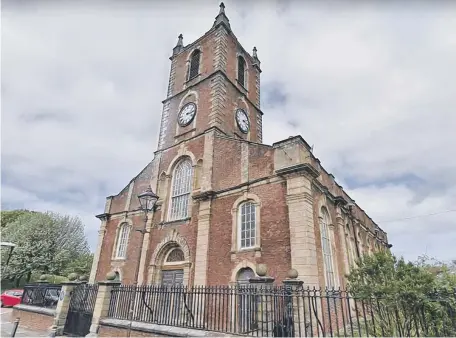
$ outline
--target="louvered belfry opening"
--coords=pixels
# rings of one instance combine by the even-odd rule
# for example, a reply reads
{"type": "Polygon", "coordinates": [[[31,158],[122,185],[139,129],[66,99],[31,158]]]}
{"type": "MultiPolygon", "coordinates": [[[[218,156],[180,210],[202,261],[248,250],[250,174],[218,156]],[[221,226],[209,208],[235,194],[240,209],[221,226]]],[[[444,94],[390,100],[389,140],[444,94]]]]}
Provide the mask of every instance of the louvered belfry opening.
{"type": "Polygon", "coordinates": [[[238,60],[238,81],[244,88],[245,86],[245,61],[243,57],[239,55],[238,60]]]}
{"type": "Polygon", "coordinates": [[[192,54],[190,62],[189,76],[189,80],[199,75],[199,68],[201,52],[199,50],[195,50],[192,54]]]}

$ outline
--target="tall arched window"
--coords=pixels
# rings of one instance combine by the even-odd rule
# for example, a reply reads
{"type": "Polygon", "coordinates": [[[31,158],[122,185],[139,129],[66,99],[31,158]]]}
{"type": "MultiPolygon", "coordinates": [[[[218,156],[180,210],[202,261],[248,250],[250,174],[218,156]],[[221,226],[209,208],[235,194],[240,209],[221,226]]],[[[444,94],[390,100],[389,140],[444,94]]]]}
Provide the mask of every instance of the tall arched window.
{"type": "Polygon", "coordinates": [[[189,80],[195,77],[199,74],[200,58],[201,54],[200,50],[196,49],[192,54],[190,59],[189,74],[188,78],[189,80]]]}
{"type": "Polygon", "coordinates": [[[256,245],[256,208],[255,204],[250,201],[242,203],[239,207],[238,235],[238,244],[240,249],[251,248],[256,245]]]}
{"type": "Polygon", "coordinates": [[[188,217],[188,207],[190,196],[192,189],[192,177],[193,171],[192,164],[190,160],[184,160],[177,165],[174,171],[172,189],[171,199],[170,220],[175,220],[182,219],[188,217]]]}
{"type": "Polygon", "coordinates": [[[244,88],[245,86],[245,72],[246,64],[245,59],[241,56],[239,56],[238,59],[238,71],[237,78],[238,76],[238,81],[244,88]]]}
{"type": "Polygon", "coordinates": [[[331,245],[331,241],[329,229],[330,218],[326,208],[322,208],[320,218],[320,226],[321,238],[322,250],[325,272],[326,285],[329,289],[335,286],[335,281],[333,263],[332,250],[331,245]]]}
{"type": "Polygon", "coordinates": [[[118,232],[117,242],[116,253],[116,258],[121,259],[126,258],[126,254],[127,250],[128,240],[130,229],[130,225],[127,223],[123,223],[120,227],[120,228],[118,232]]]}

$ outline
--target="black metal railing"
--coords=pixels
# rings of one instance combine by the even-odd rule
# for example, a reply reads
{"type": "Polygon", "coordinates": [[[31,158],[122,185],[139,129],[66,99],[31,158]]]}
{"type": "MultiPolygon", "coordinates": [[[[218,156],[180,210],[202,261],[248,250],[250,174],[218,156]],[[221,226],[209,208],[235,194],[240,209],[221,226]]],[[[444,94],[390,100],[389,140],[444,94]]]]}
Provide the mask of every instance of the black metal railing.
{"type": "Polygon", "coordinates": [[[360,298],[341,290],[321,290],[306,288],[292,289],[284,286],[260,287],[252,285],[246,286],[222,286],[194,287],[176,286],[172,287],[152,285],[148,286],[119,286],[113,288],[108,316],[113,318],[228,333],[258,336],[291,337],[314,336],[349,336],[353,337],[374,336],[456,336],[456,295],[452,293],[445,294],[439,293],[432,300],[405,304],[394,297],[388,298],[360,298]],[[132,301],[134,310],[130,317],[129,309],[132,301]]]}
{"type": "Polygon", "coordinates": [[[21,304],[31,305],[33,306],[49,308],[56,308],[60,295],[61,285],[51,284],[30,284],[24,286],[24,290],[21,301],[21,304]]]}

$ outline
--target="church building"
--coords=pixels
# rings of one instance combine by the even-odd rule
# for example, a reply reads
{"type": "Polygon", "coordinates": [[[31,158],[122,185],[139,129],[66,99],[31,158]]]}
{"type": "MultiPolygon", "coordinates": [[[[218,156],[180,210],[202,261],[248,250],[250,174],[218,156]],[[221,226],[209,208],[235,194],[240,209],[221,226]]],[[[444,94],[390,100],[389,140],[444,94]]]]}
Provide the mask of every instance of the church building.
{"type": "Polygon", "coordinates": [[[287,277],[287,271],[294,267],[306,286],[345,287],[345,275],[360,255],[389,247],[386,234],[347,194],[331,174],[324,169],[302,136],[293,136],[269,145],[263,143],[263,119],[268,117],[260,108],[261,81],[261,65],[255,46],[251,54],[244,49],[234,34],[222,3],[211,29],[194,42],[184,46],[182,34],[172,52],[168,89],[164,100],[157,149],[151,162],[116,195],[107,197],[104,213],[97,216],[101,222],[90,282],[104,280],[107,273],[113,270],[124,285],[134,283],[138,274],[137,284],[227,285],[244,281],[255,275],[255,267],[262,262],[268,267],[268,273],[278,284],[287,277]],[[159,197],[154,209],[148,215],[145,234],[134,230],[144,228],[144,214],[136,197],[150,187],[159,197]]]}

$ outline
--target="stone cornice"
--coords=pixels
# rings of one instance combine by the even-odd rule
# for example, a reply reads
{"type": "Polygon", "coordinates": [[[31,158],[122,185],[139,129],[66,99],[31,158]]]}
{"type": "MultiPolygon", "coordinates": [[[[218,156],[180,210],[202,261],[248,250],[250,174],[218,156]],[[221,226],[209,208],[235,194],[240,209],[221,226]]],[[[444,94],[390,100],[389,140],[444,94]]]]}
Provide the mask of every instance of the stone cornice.
{"type": "Polygon", "coordinates": [[[337,197],[333,195],[327,187],[323,185],[320,181],[316,180],[313,180],[312,183],[321,193],[325,194],[325,195],[329,201],[336,205],[336,199],[337,197]]]}
{"type": "Polygon", "coordinates": [[[280,148],[282,144],[284,144],[292,142],[297,142],[303,144],[308,151],[311,151],[311,146],[305,141],[301,135],[296,135],[280,141],[276,142],[274,142],[272,146],[275,148],[280,148]]]}
{"type": "Polygon", "coordinates": [[[103,213],[101,214],[95,216],[95,217],[102,221],[106,221],[109,220],[110,216],[111,215],[107,213],[103,213]]]}
{"type": "Polygon", "coordinates": [[[200,192],[198,193],[193,195],[192,198],[197,201],[201,201],[208,200],[212,199],[216,194],[216,192],[212,190],[208,190],[210,191],[206,191],[200,192]]]}
{"type": "Polygon", "coordinates": [[[308,193],[300,193],[296,194],[288,195],[287,194],[286,199],[287,204],[293,203],[295,202],[306,201],[310,203],[313,203],[313,196],[308,193]]]}
{"type": "Polygon", "coordinates": [[[293,165],[288,167],[276,170],[277,175],[284,176],[297,173],[304,173],[314,179],[318,177],[319,173],[311,164],[307,163],[303,163],[301,164],[293,165]]]}
{"type": "Polygon", "coordinates": [[[344,207],[348,202],[341,196],[336,196],[335,198],[334,196],[334,201],[337,206],[344,207]]]}

